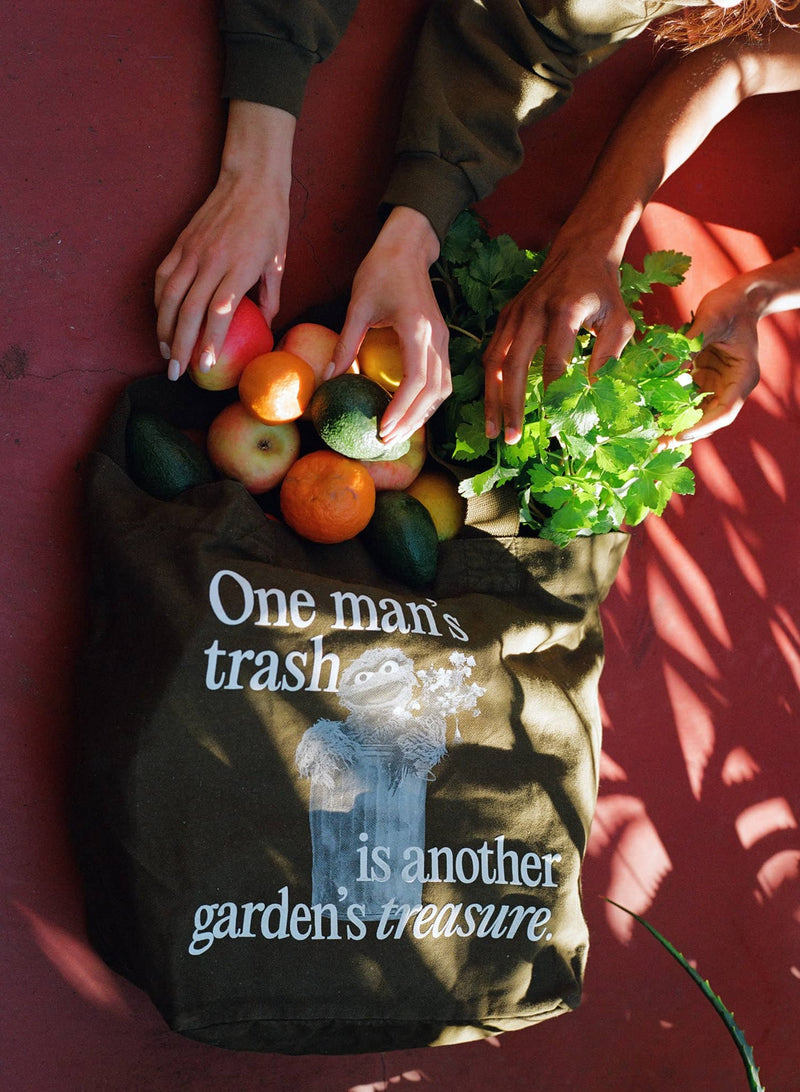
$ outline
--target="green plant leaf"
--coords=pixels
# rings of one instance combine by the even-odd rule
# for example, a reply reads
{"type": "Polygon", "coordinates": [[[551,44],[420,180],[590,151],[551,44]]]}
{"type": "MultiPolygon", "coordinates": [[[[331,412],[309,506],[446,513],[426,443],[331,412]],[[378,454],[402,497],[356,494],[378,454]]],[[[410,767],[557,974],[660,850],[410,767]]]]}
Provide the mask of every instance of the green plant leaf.
{"type": "Polygon", "coordinates": [[[642,295],[651,291],[651,284],[645,273],[637,270],[629,263],[623,262],[620,269],[620,289],[623,300],[628,306],[638,301],[642,295]]]}
{"type": "Polygon", "coordinates": [[[528,372],[522,439],[514,446],[485,436],[482,354],[500,311],[539,270],[546,253],[522,249],[507,235],[490,236],[474,212],[460,214],[446,239],[434,270],[438,297],[447,301],[453,393],[438,412],[431,433],[436,453],[474,468],[465,488],[481,492],[512,482],[517,490],[521,520],[536,532],[563,545],[578,534],[599,533],[640,522],[649,513],[662,514],[673,493],[689,494],[695,486],[691,471],[683,466],[692,448],[682,444],[664,456],[659,450],[664,436],[676,436],[700,417],[700,397],[685,366],[700,344],[666,325],[646,323],[638,304],[655,284],[678,285],[690,264],[687,256],[673,250],[647,254],[641,271],[624,262],[620,270],[621,292],[638,331],[617,360],[609,360],[590,378],[587,367],[596,338],[584,329],[576,337],[572,361],[563,375],[543,389],[541,366],[544,348],[538,349],[528,372]]]}
{"type": "Polygon", "coordinates": [[[469,478],[463,479],[459,484],[459,491],[465,498],[473,498],[484,494],[492,489],[500,486],[510,479],[517,476],[515,471],[497,464],[496,465],[469,478]]]}
{"type": "Polygon", "coordinates": [[[709,984],[677,949],[654,927],[644,918],[609,898],[604,897],[607,902],[636,920],[650,932],[690,976],[717,1012],[735,1043],[743,1062],[748,1082],[748,1086],[751,1092],[767,1092],[760,1081],[759,1070],[755,1063],[753,1050],[747,1041],[743,1032],[736,1022],[733,1015],[709,984]]]}
{"type": "Polygon", "coordinates": [[[473,213],[466,211],[457,216],[443,241],[441,259],[448,263],[462,264],[468,262],[472,256],[476,247],[489,238],[481,222],[473,213]]]}
{"type": "Polygon", "coordinates": [[[690,266],[691,260],[687,255],[674,251],[656,251],[644,256],[643,273],[651,285],[656,283],[671,286],[676,286],[683,282],[686,273],[690,266]]]}
{"type": "Polygon", "coordinates": [[[489,450],[490,442],[485,433],[485,423],[483,401],[479,400],[467,404],[461,407],[459,424],[456,430],[455,443],[451,454],[454,459],[461,460],[473,460],[486,455],[489,450]]]}

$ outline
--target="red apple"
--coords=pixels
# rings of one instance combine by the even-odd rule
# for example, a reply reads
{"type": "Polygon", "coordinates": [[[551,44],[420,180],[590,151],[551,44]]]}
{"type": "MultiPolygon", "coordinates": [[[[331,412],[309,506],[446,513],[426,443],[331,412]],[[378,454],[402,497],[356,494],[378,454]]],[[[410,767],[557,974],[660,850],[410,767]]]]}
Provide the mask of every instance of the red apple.
{"type": "MultiPolygon", "coordinates": [[[[280,340],[277,348],[292,352],[306,361],[313,368],[317,387],[322,383],[327,366],[331,363],[339,335],[328,327],[313,322],[304,322],[289,328],[280,340]]],[[[357,367],[351,366],[350,371],[356,371],[357,367]]]]}
{"type": "Polygon", "coordinates": [[[295,422],[272,425],[262,422],[249,413],[242,403],[235,402],[223,409],[213,420],[208,430],[207,445],[208,455],[213,464],[225,475],[242,483],[249,492],[255,494],[264,493],[278,485],[300,453],[300,432],[295,422]]]}
{"type": "Polygon", "coordinates": [[[236,309],[216,362],[209,372],[200,372],[199,363],[205,324],[194,348],[189,366],[189,374],[198,386],[207,390],[222,390],[235,388],[246,365],[255,357],[272,350],[274,339],[270,328],[256,304],[248,297],[243,297],[236,309]]]}
{"type": "Polygon", "coordinates": [[[370,474],[377,490],[401,490],[406,488],[417,478],[427,458],[426,426],[422,425],[410,438],[410,447],[406,454],[395,460],[388,461],[370,460],[360,460],[370,474]]]}

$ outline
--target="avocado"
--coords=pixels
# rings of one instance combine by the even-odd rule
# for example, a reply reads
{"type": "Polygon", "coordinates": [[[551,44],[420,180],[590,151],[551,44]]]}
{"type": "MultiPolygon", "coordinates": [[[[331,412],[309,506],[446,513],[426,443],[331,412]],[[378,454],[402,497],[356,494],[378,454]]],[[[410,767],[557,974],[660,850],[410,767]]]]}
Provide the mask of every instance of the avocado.
{"type": "Polygon", "coordinates": [[[322,441],[334,451],[354,459],[376,461],[392,461],[405,455],[411,446],[408,439],[392,444],[381,442],[378,430],[380,421],[390,402],[390,395],[375,381],[361,374],[345,373],[321,384],[310,401],[309,412],[313,424],[322,441]]]}
{"type": "Polygon", "coordinates": [[[435,578],[438,561],[438,537],[432,517],[423,504],[415,498],[400,490],[382,490],[376,496],[375,511],[362,536],[370,553],[385,571],[400,582],[414,588],[429,585],[435,578]]]}
{"type": "Polygon", "coordinates": [[[133,411],[129,417],[126,429],[126,444],[128,472],[136,484],[157,499],[170,500],[188,488],[216,480],[217,476],[209,460],[193,441],[180,430],[158,415],[148,411],[133,411]]]}

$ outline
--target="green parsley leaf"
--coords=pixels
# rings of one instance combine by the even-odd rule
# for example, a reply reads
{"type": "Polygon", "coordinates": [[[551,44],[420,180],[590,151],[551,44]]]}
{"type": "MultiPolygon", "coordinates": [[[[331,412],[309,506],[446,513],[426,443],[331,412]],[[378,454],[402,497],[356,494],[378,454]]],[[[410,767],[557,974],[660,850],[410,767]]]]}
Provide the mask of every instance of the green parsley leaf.
{"type": "Polygon", "coordinates": [[[430,434],[437,454],[475,470],[461,484],[462,493],[471,497],[513,483],[517,493],[521,520],[536,534],[564,545],[577,535],[598,534],[640,522],[651,512],[661,515],[673,493],[688,494],[694,490],[694,476],[684,464],[691,451],[690,444],[661,449],[664,435],[677,435],[699,419],[701,396],[692,382],[686,363],[699,351],[702,342],[666,325],[647,323],[639,306],[642,296],[651,292],[654,284],[675,285],[682,281],[691,259],[677,251],[658,251],[646,256],[641,271],[624,262],[620,270],[621,293],[638,332],[616,360],[608,360],[590,379],[587,366],[596,339],[585,329],[576,338],[573,359],[566,372],[543,391],[540,348],[529,369],[522,437],[515,446],[485,437],[482,353],[501,310],[539,270],[546,253],[524,250],[505,234],[492,238],[476,215],[467,211],[455,220],[434,270],[438,298],[448,300],[444,317],[450,327],[453,392],[435,416],[430,434]]]}
{"type": "Polygon", "coordinates": [[[462,264],[470,260],[476,248],[486,243],[488,237],[480,221],[474,214],[465,211],[457,216],[443,242],[441,257],[445,262],[450,263],[462,264]]]}
{"type": "Polygon", "coordinates": [[[651,285],[656,283],[671,286],[676,286],[682,283],[692,261],[687,255],[674,251],[658,251],[645,255],[643,273],[651,285]]]}
{"type": "Polygon", "coordinates": [[[452,457],[457,460],[470,460],[479,458],[486,455],[490,447],[490,442],[485,433],[485,420],[483,404],[482,400],[470,403],[462,407],[459,424],[456,431],[455,444],[452,453],[452,457]]]}

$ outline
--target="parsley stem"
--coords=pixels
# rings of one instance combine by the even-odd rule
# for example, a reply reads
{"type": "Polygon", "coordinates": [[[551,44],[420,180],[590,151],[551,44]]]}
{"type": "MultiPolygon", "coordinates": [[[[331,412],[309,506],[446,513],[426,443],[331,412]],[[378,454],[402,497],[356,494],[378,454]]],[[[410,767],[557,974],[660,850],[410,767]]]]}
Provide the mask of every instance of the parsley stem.
{"type": "Polygon", "coordinates": [[[480,345],[482,342],[482,338],[467,330],[457,325],[451,323],[447,323],[449,329],[462,334],[474,340],[480,345]]]}
{"type": "Polygon", "coordinates": [[[540,526],[546,521],[547,515],[536,503],[529,499],[527,505],[529,513],[536,517],[540,526]]]}
{"type": "Polygon", "coordinates": [[[437,262],[434,268],[439,275],[430,277],[432,284],[441,284],[444,288],[447,294],[448,302],[448,310],[452,313],[456,307],[456,298],[452,279],[446,272],[441,263],[437,262]]]}

